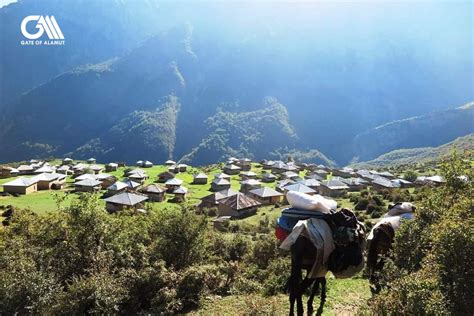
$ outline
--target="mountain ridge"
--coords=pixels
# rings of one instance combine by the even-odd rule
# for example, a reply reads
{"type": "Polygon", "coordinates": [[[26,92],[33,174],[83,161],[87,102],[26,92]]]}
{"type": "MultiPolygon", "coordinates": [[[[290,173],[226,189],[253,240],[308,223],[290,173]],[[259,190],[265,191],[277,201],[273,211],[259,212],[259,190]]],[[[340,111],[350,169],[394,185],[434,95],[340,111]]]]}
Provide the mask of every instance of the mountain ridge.
{"type": "Polygon", "coordinates": [[[465,136],[456,139],[448,143],[435,147],[428,147],[404,149],[398,149],[384,154],[372,160],[363,162],[354,163],[349,165],[350,167],[359,168],[377,168],[400,167],[414,166],[418,164],[424,164],[434,162],[445,156],[449,155],[451,151],[456,150],[460,151],[467,150],[474,151],[474,132],[465,136]]]}

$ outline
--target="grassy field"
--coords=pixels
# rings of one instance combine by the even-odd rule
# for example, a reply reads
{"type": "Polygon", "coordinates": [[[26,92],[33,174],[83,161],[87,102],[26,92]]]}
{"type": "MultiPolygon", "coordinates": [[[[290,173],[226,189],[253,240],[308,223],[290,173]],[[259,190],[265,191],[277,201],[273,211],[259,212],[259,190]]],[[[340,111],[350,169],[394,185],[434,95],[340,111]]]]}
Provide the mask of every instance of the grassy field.
{"type": "MultiPolygon", "coordinates": [[[[41,213],[49,211],[54,211],[57,209],[55,195],[67,195],[66,203],[71,200],[74,196],[79,196],[75,193],[67,194],[66,192],[72,190],[74,181],[71,177],[67,177],[67,183],[66,190],[60,191],[40,191],[24,196],[0,196],[0,205],[12,205],[21,208],[28,208],[36,212],[41,213]]],[[[187,172],[177,174],[176,177],[183,180],[183,185],[189,189],[187,205],[197,205],[202,197],[213,193],[209,191],[211,182],[215,175],[221,172],[220,166],[216,165],[202,168],[189,167],[187,172]],[[203,172],[209,175],[209,184],[203,185],[193,184],[193,174],[203,172]]],[[[272,211],[274,207],[264,207],[259,210],[258,215],[242,220],[244,223],[257,224],[262,216],[269,215],[271,223],[275,221],[280,212],[276,210],[272,211]]],[[[167,171],[167,167],[162,165],[157,165],[150,168],[144,169],[150,178],[145,181],[145,185],[156,182],[157,176],[162,172],[167,171]]],[[[153,209],[158,210],[165,208],[178,206],[176,203],[170,202],[173,197],[171,194],[167,194],[167,198],[164,202],[156,203],[151,203],[153,209]]],[[[240,176],[234,174],[231,178],[231,188],[237,191],[240,189],[240,176]]],[[[127,168],[122,167],[117,170],[108,173],[115,176],[120,180],[124,179],[124,172],[127,168]]],[[[339,206],[349,208],[353,208],[353,204],[347,199],[338,199],[339,206]]],[[[257,174],[261,174],[263,170],[254,163],[251,170],[257,174]]],[[[0,185],[13,180],[15,178],[7,178],[5,179],[0,179],[0,185]]],[[[262,185],[274,188],[275,182],[271,183],[262,183],[262,185]]],[[[300,176],[304,178],[305,172],[300,172],[300,176]]]]}
{"type": "MultiPolygon", "coordinates": [[[[209,297],[205,299],[203,307],[196,311],[192,311],[190,315],[287,315],[289,310],[289,304],[288,295],[280,294],[275,296],[266,297],[258,295],[235,295],[223,297],[209,297]]],[[[361,278],[343,279],[337,280],[330,276],[327,286],[327,300],[321,309],[322,315],[355,315],[365,304],[370,295],[369,285],[367,280],[361,278]]],[[[316,297],[313,305],[315,313],[321,307],[319,297],[316,297]]],[[[306,302],[307,296],[304,299],[304,307],[306,311],[306,302]]]]}

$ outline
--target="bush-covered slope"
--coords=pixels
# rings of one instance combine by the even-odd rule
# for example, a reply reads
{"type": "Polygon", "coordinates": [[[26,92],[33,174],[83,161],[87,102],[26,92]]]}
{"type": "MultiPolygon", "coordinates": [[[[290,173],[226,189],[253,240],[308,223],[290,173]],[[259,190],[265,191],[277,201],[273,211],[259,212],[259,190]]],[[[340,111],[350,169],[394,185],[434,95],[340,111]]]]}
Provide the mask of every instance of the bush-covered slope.
{"type": "Polygon", "coordinates": [[[191,150],[192,151],[183,157],[182,161],[198,161],[206,163],[210,163],[216,160],[212,157],[217,157],[222,160],[229,156],[246,156],[254,158],[264,158],[269,152],[281,147],[295,144],[298,138],[292,126],[289,122],[288,113],[286,108],[276,100],[271,98],[266,98],[261,109],[246,112],[242,111],[239,112],[226,110],[222,108],[218,109],[217,113],[206,120],[206,124],[208,133],[202,140],[199,145],[191,150]]]}
{"type": "Polygon", "coordinates": [[[405,149],[398,149],[382,155],[373,160],[352,164],[352,166],[359,168],[393,167],[404,166],[412,166],[417,164],[421,164],[434,162],[449,154],[453,150],[463,151],[464,150],[474,150],[474,134],[470,134],[463,137],[460,137],[453,141],[437,147],[428,147],[405,149]]]}
{"type": "Polygon", "coordinates": [[[157,161],[163,157],[171,158],[173,154],[176,141],[176,125],[179,109],[179,104],[176,96],[170,96],[162,106],[153,111],[134,111],[120,121],[104,134],[97,138],[91,140],[70,154],[72,156],[84,159],[88,157],[99,157],[107,161],[129,161],[133,158],[140,159],[151,159],[157,161]]]}
{"type": "Polygon", "coordinates": [[[474,103],[470,103],[460,107],[443,111],[434,112],[429,114],[388,123],[369,130],[356,136],[353,145],[355,155],[361,160],[365,160],[372,159],[384,153],[394,150],[402,148],[406,149],[410,148],[439,146],[455,139],[474,132],[474,103]]]}

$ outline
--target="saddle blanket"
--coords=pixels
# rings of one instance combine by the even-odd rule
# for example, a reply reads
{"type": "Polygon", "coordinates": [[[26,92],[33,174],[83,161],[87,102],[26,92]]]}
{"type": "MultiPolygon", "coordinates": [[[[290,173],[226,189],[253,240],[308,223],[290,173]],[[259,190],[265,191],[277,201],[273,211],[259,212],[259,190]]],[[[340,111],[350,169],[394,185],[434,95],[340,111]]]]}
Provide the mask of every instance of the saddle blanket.
{"type": "Polygon", "coordinates": [[[291,247],[301,235],[309,239],[317,250],[317,256],[309,275],[310,278],[324,277],[327,273],[328,269],[327,264],[329,256],[335,248],[335,246],[331,229],[325,220],[316,218],[311,218],[303,220],[299,220],[296,224],[291,232],[280,246],[280,248],[289,251],[291,247]]]}

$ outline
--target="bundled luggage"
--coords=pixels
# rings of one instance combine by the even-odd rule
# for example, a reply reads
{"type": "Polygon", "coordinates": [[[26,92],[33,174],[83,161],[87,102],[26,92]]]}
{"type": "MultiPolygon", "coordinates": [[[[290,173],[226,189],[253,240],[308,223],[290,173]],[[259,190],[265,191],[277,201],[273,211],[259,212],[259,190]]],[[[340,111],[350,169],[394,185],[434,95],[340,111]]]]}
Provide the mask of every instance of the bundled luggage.
{"type": "Polygon", "coordinates": [[[294,191],[290,191],[285,195],[290,205],[295,209],[310,211],[316,211],[327,214],[332,210],[335,210],[337,207],[337,202],[333,200],[325,198],[320,195],[314,195],[314,196],[294,191]]]}
{"type": "Polygon", "coordinates": [[[398,216],[402,214],[408,213],[412,213],[414,212],[416,208],[412,203],[408,202],[398,202],[389,208],[388,213],[385,215],[390,216],[398,216]]]}
{"type": "MultiPolygon", "coordinates": [[[[363,254],[363,250],[365,246],[365,233],[363,225],[358,221],[354,213],[350,210],[344,209],[336,212],[337,202],[333,200],[327,199],[319,195],[313,196],[297,192],[287,192],[287,199],[292,207],[283,210],[281,215],[277,220],[277,224],[275,234],[287,250],[290,243],[295,241],[295,236],[291,236],[291,241],[286,238],[292,233],[294,226],[301,226],[310,227],[315,220],[324,220],[330,229],[331,244],[335,244],[331,248],[331,253],[327,256],[324,263],[336,278],[344,278],[351,277],[363,269],[364,263],[363,254]]],[[[305,234],[311,233],[316,234],[316,232],[306,229],[305,234]]],[[[315,247],[321,249],[321,245],[315,245],[315,247]]]]}

